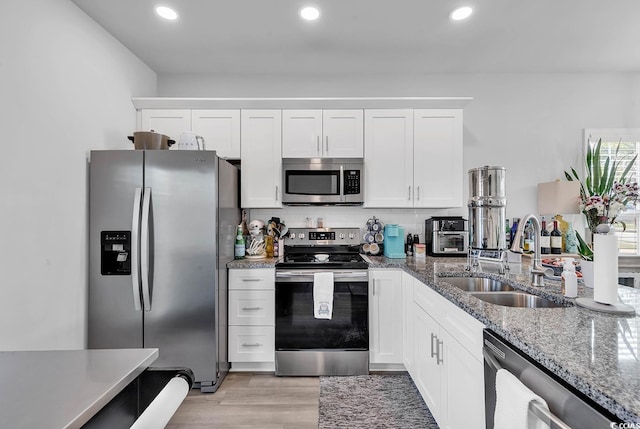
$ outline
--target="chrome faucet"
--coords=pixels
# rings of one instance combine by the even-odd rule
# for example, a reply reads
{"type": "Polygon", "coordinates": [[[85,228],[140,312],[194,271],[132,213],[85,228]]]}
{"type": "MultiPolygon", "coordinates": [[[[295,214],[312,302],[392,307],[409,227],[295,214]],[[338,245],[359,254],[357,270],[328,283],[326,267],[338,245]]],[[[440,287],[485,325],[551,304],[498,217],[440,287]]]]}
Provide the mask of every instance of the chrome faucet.
{"type": "Polygon", "coordinates": [[[528,214],[520,221],[512,242],[511,251],[518,253],[522,253],[523,251],[520,245],[526,224],[531,219],[534,231],[534,254],[533,265],[531,271],[531,278],[532,286],[544,286],[544,275],[551,276],[554,271],[550,268],[546,268],[541,265],[541,246],[540,239],[541,227],[540,223],[534,214],[528,214]]]}

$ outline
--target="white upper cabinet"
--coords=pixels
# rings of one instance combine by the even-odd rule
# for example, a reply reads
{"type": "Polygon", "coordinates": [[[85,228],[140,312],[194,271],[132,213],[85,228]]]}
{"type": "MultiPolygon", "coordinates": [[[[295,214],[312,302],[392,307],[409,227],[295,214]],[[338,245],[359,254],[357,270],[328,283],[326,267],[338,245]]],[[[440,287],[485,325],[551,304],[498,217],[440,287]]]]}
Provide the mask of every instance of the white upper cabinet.
{"type": "Polygon", "coordinates": [[[414,207],[461,207],[463,203],[463,115],[462,109],[421,109],[414,111],[414,144],[413,148],[414,162],[414,207]]]}
{"type": "Polygon", "coordinates": [[[141,111],[141,122],[139,128],[142,131],[149,131],[153,130],[154,132],[166,135],[177,143],[180,134],[187,131],[191,131],[191,110],[187,109],[146,109],[141,111]]]}
{"type": "Polygon", "coordinates": [[[335,158],[363,158],[363,111],[358,109],[354,110],[295,110],[282,110],[282,157],[288,158],[330,157],[335,158]]]}
{"type": "Polygon", "coordinates": [[[199,109],[195,110],[187,109],[145,109],[141,111],[139,129],[146,131],[152,130],[168,136],[178,144],[180,135],[185,132],[192,132],[204,138],[206,150],[216,151],[218,156],[229,159],[240,159],[240,109],[227,110],[217,109],[213,110],[199,109]]]}
{"type": "Polygon", "coordinates": [[[365,207],[396,207],[439,208],[458,207],[462,205],[463,182],[462,131],[462,109],[367,109],[365,115],[365,207]]]}
{"type": "Polygon", "coordinates": [[[205,142],[205,146],[207,150],[215,150],[219,157],[230,159],[240,159],[240,110],[235,109],[233,110],[192,110],[192,132],[203,137],[205,142]]]}
{"type": "Polygon", "coordinates": [[[322,110],[282,110],[283,121],[282,126],[282,156],[285,158],[295,158],[318,157],[322,157],[322,110]]]}
{"type": "Polygon", "coordinates": [[[367,109],[365,113],[365,154],[364,158],[365,168],[365,207],[413,207],[413,170],[414,166],[413,155],[413,109],[367,109]]]}
{"type": "Polygon", "coordinates": [[[281,191],[282,174],[281,167],[281,139],[282,133],[281,110],[256,109],[256,110],[241,110],[241,157],[242,161],[241,176],[241,206],[247,208],[276,208],[282,206],[281,191]]]}

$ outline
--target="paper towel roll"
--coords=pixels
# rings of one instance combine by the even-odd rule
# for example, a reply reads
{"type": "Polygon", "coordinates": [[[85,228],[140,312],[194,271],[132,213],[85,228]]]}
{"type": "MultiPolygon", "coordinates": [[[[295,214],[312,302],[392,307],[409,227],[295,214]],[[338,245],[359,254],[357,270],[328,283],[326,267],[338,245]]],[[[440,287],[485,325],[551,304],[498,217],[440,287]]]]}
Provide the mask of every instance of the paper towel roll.
{"type": "Polygon", "coordinates": [[[594,264],[593,268],[594,282],[594,301],[604,304],[614,304],[618,303],[617,291],[618,287],[618,237],[614,234],[594,234],[594,264]]]}
{"type": "Polygon", "coordinates": [[[172,378],[140,416],[131,427],[131,429],[151,429],[164,428],[167,424],[187,395],[189,390],[189,383],[183,378],[178,376],[172,378]]]}

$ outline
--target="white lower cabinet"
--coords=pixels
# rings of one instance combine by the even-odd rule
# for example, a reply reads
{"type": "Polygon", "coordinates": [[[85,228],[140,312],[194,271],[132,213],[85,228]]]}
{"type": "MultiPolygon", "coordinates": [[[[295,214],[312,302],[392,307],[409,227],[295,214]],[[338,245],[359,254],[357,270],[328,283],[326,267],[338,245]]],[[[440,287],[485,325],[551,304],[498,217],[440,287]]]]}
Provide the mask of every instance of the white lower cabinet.
{"type": "Polygon", "coordinates": [[[438,342],[438,337],[440,333],[440,325],[419,307],[416,307],[413,316],[415,353],[414,374],[412,377],[426,404],[436,420],[441,427],[443,422],[441,408],[442,410],[442,373],[437,353],[438,342]]]}
{"type": "Polygon", "coordinates": [[[275,359],[275,268],[254,268],[252,269],[229,269],[228,327],[228,357],[233,369],[246,370],[273,370],[275,359]]]}
{"type": "Polygon", "coordinates": [[[414,350],[415,346],[414,341],[414,309],[413,284],[415,280],[412,276],[405,272],[402,272],[403,306],[402,305],[403,335],[403,363],[406,369],[415,380],[414,373],[414,359],[415,355],[414,350]]]}
{"type": "Polygon", "coordinates": [[[443,388],[441,409],[444,419],[443,427],[454,429],[459,428],[472,428],[485,429],[484,374],[484,366],[483,361],[479,361],[446,331],[441,329],[442,341],[444,345],[442,370],[444,379],[443,388]]]}
{"type": "Polygon", "coordinates": [[[414,280],[413,334],[414,340],[414,360],[410,374],[430,410],[441,428],[476,428],[480,429],[485,427],[483,362],[481,358],[481,342],[483,325],[475,319],[418,280],[414,280]]]}
{"type": "MultiPolygon", "coordinates": [[[[403,364],[403,318],[401,317],[403,306],[402,272],[398,270],[376,269],[369,269],[369,314],[370,348],[370,364],[403,364]]],[[[371,369],[383,369],[374,367],[371,369]]]]}

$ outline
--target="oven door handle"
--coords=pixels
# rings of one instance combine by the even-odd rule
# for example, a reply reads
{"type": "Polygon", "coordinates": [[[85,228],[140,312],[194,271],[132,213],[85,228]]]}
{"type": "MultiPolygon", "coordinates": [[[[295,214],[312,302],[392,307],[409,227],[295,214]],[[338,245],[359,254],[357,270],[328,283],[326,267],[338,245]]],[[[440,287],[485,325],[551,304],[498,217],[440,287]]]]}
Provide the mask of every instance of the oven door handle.
{"type": "MultiPolygon", "coordinates": [[[[310,271],[276,271],[276,278],[285,279],[293,279],[306,277],[307,278],[311,277],[312,279],[314,273],[328,272],[325,270],[314,270],[310,271]]],[[[368,271],[364,270],[365,271],[338,272],[334,272],[334,280],[353,279],[357,279],[368,280],[368,271]]]]}
{"type": "MultiPolygon", "coordinates": [[[[558,417],[552,413],[544,409],[534,402],[532,402],[529,407],[529,412],[530,412],[543,421],[551,421],[557,428],[562,429],[573,429],[558,417]]],[[[494,355],[490,352],[488,347],[486,345],[483,349],[483,355],[485,360],[496,372],[501,369],[504,369],[500,364],[494,355]]]]}

